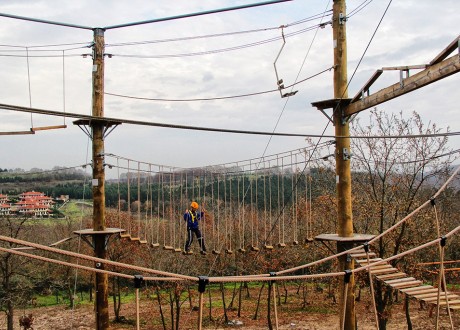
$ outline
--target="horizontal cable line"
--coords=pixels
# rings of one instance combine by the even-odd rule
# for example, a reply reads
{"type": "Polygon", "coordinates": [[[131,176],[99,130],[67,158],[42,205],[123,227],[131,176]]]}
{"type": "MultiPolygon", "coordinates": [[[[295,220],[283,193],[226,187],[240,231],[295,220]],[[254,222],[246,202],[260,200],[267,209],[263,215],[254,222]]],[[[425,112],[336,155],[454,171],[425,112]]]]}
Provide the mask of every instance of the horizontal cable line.
{"type": "Polygon", "coordinates": [[[83,254],[47,246],[6,236],[0,235],[0,241],[3,241],[19,245],[27,246],[32,247],[36,249],[68,256],[89,261],[99,262],[106,265],[144,272],[163,276],[176,277],[181,278],[185,280],[194,280],[197,278],[192,276],[184,275],[161,271],[139,266],[132,265],[91,256],[83,254]]]}
{"type": "MultiPolygon", "coordinates": [[[[397,161],[394,159],[385,159],[385,162],[388,163],[405,165],[403,164],[424,163],[428,163],[431,161],[441,158],[459,153],[460,153],[460,149],[456,149],[449,152],[434,156],[426,158],[427,159],[418,159],[410,161],[397,161]]],[[[353,158],[355,158],[361,161],[368,163],[382,163],[376,160],[368,159],[354,155],[353,154],[353,158]]]]}
{"type": "Polygon", "coordinates": [[[83,57],[86,55],[82,54],[78,54],[52,55],[21,55],[15,54],[17,55],[5,54],[0,54],[0,57],[4,57],[23,58],[53,58],[72,57],[83,57]]]}
{"type": "MultiPolygon", "coordinates": [[[[278,36],[272,38],[250,43],[237,46],[219,49],[213,50],[204,51],[192,53],[169,54],[151,55],[146,55],[124,54],[109,54],[112,56],[130,58],[140,58],[147,59],[151,58],[155,59],[164,58],[170,58],[189,57],[196,56],[207,55],[225,52],[243,49],[261,45],[275,41],[282,40],[282,36],[278,36]]],[[[287,34],[285,34],[285,38],[286,38],[303,33],[317,29],[320,25],[319,24],[316,26],[314,26],[301,30],[287,34]]]]}
{"type": "MultiPolygon", "coordinates": [[[[165,173],[165,167],[169,173],[169,171],[196,171],[202,172],[203,170],[208,173],[215,174],[222,174],[221,169],[230,168],[230,171],[224,172],[227,174],[264,172],[271,168],[277,168],[279,169],[292,167],[294,165],[305,164],[305,161],[294,161],[290,163],[285,163],[283,167],[275,162],[277,159],[276,157],[283,154],[282,153],[248,160],[229,162],[229,163],[214,165],[208,165],[200,167],[185,168],[167,165],[163,165],[140,161],[112,154],[103,154],[107,157],[111,157],[129,162],[158,167],[158,170],[151,170],[141,169],[140,172],[147,173],[165,173]],[[254,167],[260,163],[273,163],[270,167],[254,167]],[[235,167],[242,168],[241,172],[234,170],[235,167]],[[259,163],[249,163],[257,160],[261,159],[259,163]],[[254,166],[248,170],[244,170],[245,167],[249,167],[254,166]],[[270,156],[272,158],[265,159],[270,156]]],[[[288,158],[302,154],[304,154],[309,151],[301,148],[295,153],[289,154],[279,157],[278,160],[288,158]]],[[[124,166],[106,163],[110,168],[114,167],[115,168],[137,171],[136,169],[130,168],[124,166]]],[[[330,155],[324,156],[309,160],[308,162],[323,160],[334,154],[330,155]]]]}
{"type": "MultiPolygon", "coordinates": [[[[194,36],[173,38],[152,40],[139,41],[135,42],[112,43],[106,44],[106,47],[116,47],[136,45],[163,43],[171,42],[192,40],[212,38],[229,36],[262,32],[277,30],[281,27],[285,28],[307,22],[318,19],[323,18],[322,14],[317,14],[317,15],[295,22],[275,27],[272,27],[256,29],[240,31],[228,32],[211,34],[194,36]]],[[[321,26],[327,23],[322,24],[318,24],[321,26]]],[[[330,16],[330,14],[325,16],[330,16]]]]}
{"type": "MultiPolygon", "coordinates": [[[[84,42],[68,43],[56,44],[38,45],[26,46],[20,45],[16,45],[0,44],[0,47],[4,47],[17,48],[27,49],[30,51],[42,51],[44,50],[34,49],[36,48],[57,47],[67,46],[82,45],[88,45],[84,47],[78,47],[81,48],[88,48],[92,47],[93,41],[90,42],[84,42]]],[[[53,51],[58,51],[56,50],[55,50],[53,51]]]]}
{"type": "Polygon", "coordinates": [[[410,135],[388,136],[342,136],[315,134],[283,133],[256,131],[229,129],[224,129],[204,127],[162,123],[124,119],[109,117],[102,117],[87,115],[76,113],[65,112],[17,106],[4,104],[0,104],[0,109],[21,112],[63,117],[76,118],[97,122],[105,121],[112,124],[121,123],[133,125],[158,127],[167,128],[213,132],[254,135],[268,135],[288,137],[307,137],[316,138],[320,137],[329,138],[358,138],[362,139],[377,138],[388,138],[388,139],[433,137],[440,136],[455,136],[460,135],[460,132],[455,132],[426,134],[410,135]]]}
{"type": "MultiPolygon", "coordinates": [[[[218,100],[239,98],[259,95],[271,93],[275,92],[279,92],[279,89],[270,90],[237,95],[217,97],[203,98],[181,99],[175,99],[155,98],[139,97],[120,94],[115,93],[105,92],[104,94],[112,96],[124,98],[141,100],[150,101],[156,101],[179,102],[204,101],[218,100]]],[[[285,87],[287,89],[306,81],[318,76],[328,71],[332,70],[335,66],[331,66],[331,67],[317,73],[313,75],[298,81],[285,87]]]]}

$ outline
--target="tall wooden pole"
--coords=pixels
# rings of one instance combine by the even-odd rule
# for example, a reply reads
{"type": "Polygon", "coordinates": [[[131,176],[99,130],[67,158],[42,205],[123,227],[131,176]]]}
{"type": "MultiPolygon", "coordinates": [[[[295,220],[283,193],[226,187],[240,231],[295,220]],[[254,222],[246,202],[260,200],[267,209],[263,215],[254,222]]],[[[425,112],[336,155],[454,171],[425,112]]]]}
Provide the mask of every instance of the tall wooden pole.
{"type": "MultiPolygon", "coordinates": [[[[334,109],[333,118],[336,136],[344,136],[347,138],[336,138],[336,150],[335,154],[336,162],[336,181],[338,210],[337,229],[337,233],[339,237],[353,237],[353,225],[351,199],[351,183],[349,126],[348,122],[343,114],[343,109],[348,105],[343,102],[339,102],[337,107],[334,109]]],[[[347,52],[346,29],[346,0],[334,0],[333,7],[333,37],[334,59],[335,68],[334,73],[334,98],[339,99],[348,98],[347,83],[347,52]]],[[[341,288],[341,304],[342,308],[346,303],[345,314],[341,316],[340,325],[344,324],[344,328],[348,330],[356,329],[355,314],[354,277],[351,276],[346,295],[344,291],[345,286],[343,282],[341,288]]],[[[339,265],[342,270],[353,269],[354,265],[352,260],[348,260],[347,256],[342,256],[339,261],[339,265]]],[[[351,248],[350,244],[338,241],[337,248],[339,252],[351,248]]]]}
{"type": "MultiPolygon", "coordinates": [[[[106,229],[105,216],[105,187],[104,150],[104,125],[100,122],[94,122],[90,124],[92,129],[93,171],[93,231],[103,231],[106,229]]],[[[92,115],[96,117],[104,117],[104,29],[96,28],[94,32],[93,60],[92,79],[93,88],[92,97],[92,115]]],[[[96,291],[95,307],[96,317],[96,330],[104,330],[109,328],[108,301],[108,278],[107,274],[96,273],[95,279],[96,291]]],[[[93,235],[94,250],[95,256],[99,258],[106,259],[106,235],[93,235]]],[[[105,267],[99,263],[95,266],[101,270],[105,267]]]]}

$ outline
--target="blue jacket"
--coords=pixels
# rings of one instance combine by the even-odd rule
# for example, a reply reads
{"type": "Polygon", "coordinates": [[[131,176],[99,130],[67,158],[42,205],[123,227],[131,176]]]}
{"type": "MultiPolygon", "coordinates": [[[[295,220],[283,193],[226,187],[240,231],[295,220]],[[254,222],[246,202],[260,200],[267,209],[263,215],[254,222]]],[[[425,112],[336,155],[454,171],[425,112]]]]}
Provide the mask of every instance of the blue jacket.
{"type": "Polygon", "coordinates": [[[198,229],[198,221],[202,219],[204,216],[204,212],[192,212],[191,210],[187,210],[184,214],[184,219],[187,223],[187,229],[198,229]]]}

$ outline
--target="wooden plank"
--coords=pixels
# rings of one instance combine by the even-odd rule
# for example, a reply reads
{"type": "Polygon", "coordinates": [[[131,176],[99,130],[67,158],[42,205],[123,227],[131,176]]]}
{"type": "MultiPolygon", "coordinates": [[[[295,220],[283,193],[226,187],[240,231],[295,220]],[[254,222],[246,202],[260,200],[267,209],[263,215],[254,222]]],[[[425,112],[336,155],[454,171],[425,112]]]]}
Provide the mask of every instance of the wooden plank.
{"type": "Polygon", "coordinates": [[[416,298],[416,296],[424,294],[435,293],[437,293],[437,289],[435,288],[433,289],[427,289],[418,291],[414,291],[407,293],[405,293],[416,298]]]}
{"type": "MultiPolygon", "coordinates": [[[[460,304],[460,300],[451,300],[453,301],[449,301],[449,306],[450,308],[450,304],[456,305],[454,304],[460,304]]],[[[439,305],[441,306],[446,305],[447,305],[447,301],[440,301],[439,305]]]]}
{"type": "Polygon", "coordinates": [[[374,82],[378,79],[383,72],[383,70],[379,70],[376,70],[369,80],[365,83],[365,84],[356,94],[352,99],[351,102],[352,103],[360,99],[362,95],[363,92],[366,93],[374,82]]]}
{"type": "Polygon", "coordinates": [[[386,264],[379,264],[375,266],[369,266],[370,270],[373,271],[387,269],[396,269],[390,265],[386,264]]]}
{"type": "Polygon", "coordinates": [[[433,288],[435,289],[424,291],[425,292],[410,294],[415,298],[419,299],[428,298],[433,296],[437,296],[438,291],[437,288],[433,288]]]}
{"type": "MultiPolygon", "coordinates": [[[[362,253],[354,253],[350,254],[351,257],[356,259],[357,258],[367,257],[367,254],[364,252],[360,252],[362,253]]],[[[369,257],[375,257],[376,255],[375,253],[371,252],[369,253],[369,257]]]]}
{"type": "Polygon", "coordinates": [[[27,131],[14,131],[0,132],[0,136],[3,135],[24,135],[35,134],[35,132],[31,130],[27,131]]]}
{"type": "Polygon", "coordinates": [[[460,47],[459,42],[460,44],[460,36],[459,36],[451,42],[447,47],[430,62],[430,65],[433,65],[438,63],[443,60],[452,53],[455,49],[460,47]]]}
{"type": "Polygon", "coordinates": [[[59,129],[67,128],[67,125],[54,125],[56,126],[51,126],[33,127],[32,126],[31,131],[35,132],[38,131],[46,130],[59,129]]]}
{"type": "MultiPolygon", "coordinates": [[[[382,258],[370,258],[369,261],[369,263],[372,263],[383,260],[382,258]]],[[[359,263],[360,264],[365,264],[363,263],[368,264],[367,259],[359,259],[355,261],[359,263]]]]}
{"type": "Polygon", "coordinates": [[[407,274],[402,272],[398,272],[398,273],[389,274],[385,275],[380,275],[376,276],[377,278],[378,279],[383,281],[386,280],[398,278],[407,276],[407,274]]]}
{"type": "Polygon", "coordinates": [[[380,90],[361,100],[349,104],[344,110],[344,115],[349,116],[367,109],[372,108],[380,104],[420,88],[447,77],[460,71],[460,56],[456,55],[433,65],[424,70],[417,73],[410,77],[403,79],[403,86],[402,88],[400,82],[380,90]]]}
{"type": "Polygon", "coordinates": [[[429,64],[423,64],[421,65],[402,66],[388,67],[383,67],[382,70],[401,70],[406,71],[414,69],[426,69],[428,65],[429,64]]]}
{"type": "Polygon", "coordinates": [[[384,269],[373,271],[371,269],[371,274],[374,275],[382,274],[393,273],[398,272],[398,269],[394,268],[387,268],[389,269],[384,269]]]}
{"type": "MultiPolygon", "coordinates": [[[[424,301],[427,302],[436,302],[437,300],[437,295],[433,297],[419,298],[419,299],[424,301]]],[[[453,300],[460,297],[454,294],[449,294],[451,295],[448,295],[447,299],[455,301],[453,300]]],[[[440,301],[446,300],[445,294],[441,293],[440,297],[440,301]]]]}
{"type": "Polygon", "coordinates": [[[404,293],[412,294],[410,293],[412,292],[418,291],[420,290],[424,290],[433,289],[434,287],[430,285],[421,285],[421,286],[409,289],[400,290],[404,293]]]}
{"type": "Polygon", "coordinates": [[[423,283],[422,281],[416,280],[417,281],[413,281],[407,282],[399,283],[391,285],[393,288],[398,289],[411,287],[415,287],[423,283]]]}
{"type": "Polygon", "coordinates": [[[405,278],[389,280],[385,281],[385,283],[390,285],[398,283],[412,281],[416,280],[415,278],[411,277],[407,277],[405,278]]]}

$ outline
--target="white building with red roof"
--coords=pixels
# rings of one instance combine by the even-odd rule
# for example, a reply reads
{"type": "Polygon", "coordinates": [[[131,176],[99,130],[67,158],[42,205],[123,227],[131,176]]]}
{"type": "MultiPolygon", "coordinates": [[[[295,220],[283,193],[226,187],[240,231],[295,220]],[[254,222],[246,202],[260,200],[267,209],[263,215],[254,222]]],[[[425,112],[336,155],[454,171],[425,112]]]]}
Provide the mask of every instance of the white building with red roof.
{"type": "Polygon", "coordinates": [[[48,217],[52,211],[51,212],[51,208],[54,203],[51,197],[46,196],[44,193],[40,192],[30,191],[31,192],[26,192],[19,195],[20,201],[15,204],[18,213],[25,216],[25,215],[37,217],[48,217]]]}
{"type": "Polygon", "coordinates": [[[11,215],[11,204],[9,199],[7,195],[0,194],[0,215],[4,216],[5,215],[11,215]]]}

